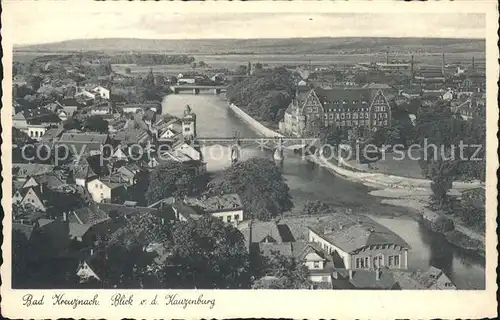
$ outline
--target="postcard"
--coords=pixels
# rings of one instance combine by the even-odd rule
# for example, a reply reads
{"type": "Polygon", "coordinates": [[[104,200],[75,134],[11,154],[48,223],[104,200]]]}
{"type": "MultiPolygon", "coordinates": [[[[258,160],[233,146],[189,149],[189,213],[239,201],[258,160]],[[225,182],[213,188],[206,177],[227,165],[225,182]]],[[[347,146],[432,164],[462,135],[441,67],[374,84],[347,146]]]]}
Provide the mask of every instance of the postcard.
{"type": "Polygon", "coordinates": [[[2,122],[2,191],[3,222],[1,311],[8,318],[272,318],[479,318],[496,316],[496,250],[498,90],[498,4],[494,1],[403,2],[393,1],[350,2],[298,1],[287,2],[53,1],[8,1],[3,1],[2,22],[3,73],[2,122]]]}

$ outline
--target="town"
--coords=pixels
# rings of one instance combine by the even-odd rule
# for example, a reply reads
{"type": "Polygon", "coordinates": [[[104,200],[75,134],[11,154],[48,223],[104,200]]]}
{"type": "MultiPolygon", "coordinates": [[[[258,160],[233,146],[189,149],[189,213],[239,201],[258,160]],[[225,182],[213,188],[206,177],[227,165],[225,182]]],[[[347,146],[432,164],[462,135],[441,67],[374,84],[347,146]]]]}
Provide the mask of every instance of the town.
{"type": "MultiPolygon", "coordinates": [[[[212,170],[205,139],[213,134],[202,130],[212,120],[203,99],[218,99],[235,118],[258,130],[249,138],[314,139],[333,147],[329,166],[342,160],[341,171],[401,175],[395,170],[416,171],[410,178],[429,179],[431,192],[424,198],[431,203],[423,218],[433,232],[443,234],[453,245],[474,251],[484,250],[484,243],[467,234],[484,234],[484,186],[477,184],[455,196],[452,185],[455,181],[485,181],[485,162],[453,161],[445,157],[395,165],[379,157],[375,161],[360,157],[343,157],[343,152],[359,145],[401,145],[405,147],[427,140],[449,147],[461,139],[470,144],[485,144],[486,87],[485,58],[477,54],[461,60],[444,51],[435,54],[432,62],[417,61],[425,55],[406,54],[404,59],[388,47],[378,61],[336,64],[308,62],[275,64],[255,60],[228,67],[215,66],[194,56],[176,54],[72,52],[65,54],[40,55],[29,58],[14,53],[12,123],[12,172],[13,288],[78,288],[321,289],[462,289],[444,267],[429,265],[423,268],[413,262],[419,258],[403,235],[374,220],[366,209],[320,200],[298,201],[297,190],[292,193],[279,162],[293,161],[302,150],[285,151],[279,156],[246,156],[231,150],[231,162],[219,170],[212,170]],[[180,114],[170,113],[168,98],[193,95],[200,104],[185,103],[180,114]]],[[[244,134],[235,129],[226,148],[237,147],[244,134]]],[[[318,164],[319,147],[307,159],[318,164]]]]}

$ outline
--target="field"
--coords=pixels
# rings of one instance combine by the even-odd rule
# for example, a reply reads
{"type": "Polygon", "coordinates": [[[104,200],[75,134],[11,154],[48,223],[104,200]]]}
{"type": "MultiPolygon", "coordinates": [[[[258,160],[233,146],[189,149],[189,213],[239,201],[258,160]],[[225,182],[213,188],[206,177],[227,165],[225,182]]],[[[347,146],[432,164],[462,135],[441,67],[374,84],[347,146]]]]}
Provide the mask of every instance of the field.
{"type": "MultiPolygon", "coordinates": [[[[194,70],[203,72],[211,68],[227,68],[231,69],[242,65],[246,66],[248,62],[255,63],[259,62],[266,66],[290,65],[291,66],[311,64],[313,66],[344,65],[350,65],[362,62],[385,62],[386,58],[385,54],[279,54],[275,55],[267,54],[244,54],[222,55],[193,55],[198,62],[203,60],[210,68],[199,68],[193,69],[191,65],[165,65],[145,66],[118,64],[112,66],[114,71],[120,73],[125,73],[125,68],[129,67],[133,74],[143,74],[147,72],[151,69],[156,73],[162,73],[169,76],[194,70]]],[[[471,64],[473,56],[477,66],[484,64],[484,53],[478,52],[471,52],[469,53],[454,53],[446,54],[446,63],[454,63],[471,64]]],[[[440,65],[442,60],[442,54],[422,54],[413,56],[416,64],[429,65],[440,65]]],[[[408,61],[412,58],[410,54],[400,54],[389,58],[401,61],[408,61]]]]}

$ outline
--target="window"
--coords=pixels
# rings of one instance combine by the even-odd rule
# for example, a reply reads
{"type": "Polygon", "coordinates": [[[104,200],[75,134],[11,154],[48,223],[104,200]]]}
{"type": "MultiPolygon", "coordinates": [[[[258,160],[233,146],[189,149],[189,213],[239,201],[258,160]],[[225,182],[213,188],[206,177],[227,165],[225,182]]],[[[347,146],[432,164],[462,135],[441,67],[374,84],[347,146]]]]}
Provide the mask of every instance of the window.
{"type": "Polygon", "coordinates": [[[356,267],[356,268],[360,269],[369,268],[369,257],[360,257],[355,259],[356,267]]]}
{"type": "Polygon", "coordinates": [[[227,216],[227,222],[231,222],[231,216],[227,216]]]}
{"type": "Polygon", "coordinates": [[[337,114],[335,114],[335,118],[338,119],[340,118],[340,116],[337,112],[337,114]]]}
{"type": "Polygon", "coordinates": [[[373,265],[375,268],[382,267],[383,265],[383,257],[382,255],[378,255],[373,258],[373,265]]]}
{"type": "Polygon", "coordinates": [[[341,115],[341,119],[345,119],[345,113],[342,113],[341,115]]]}
{"type": "Polygon", "coordinates": [[[351,120],[347,120],[346,122],[347,126],[351,126],[351,120]]]}
{"type": "Polygon", "coordinates": [[[330,115],[330,119],[334,119],[334,115],[332,112],[330,115]]]}
{"type": "Polygon", "coordinates": [[[357,126],[358,125],[358,121],[357,120],[353,120],[352,122],[354,126],[357,126]]]}
{"type": "Polygon", "coordinates": [[[325,113],[324,115],[324,119],[328,119],[328,114],[325,113]]]}
{"type": "Polygon", "coordinates": [[[383,116],[384,118],[388,118],[388,117],[387,113],[384,113],[383,116]]]}
{"type": "Polygon", "coordinates": [[[234,216],[234,220],[238,221],[239,219],[239,214],[235,214],[234,216]]]}
{"type": "Polygon", "coordinates": [[[358,113],[353,113],[352,118],[354,119],[358,119],[358,113]]]}
{"type": "Polygon", "coordinates": [[[365,119],[369,119],[369,113],[365,113],[365,119]]]}
{"type": "Polygon", "coordinates": [[[384,120],[384,125],[387,125],[388,121],[387,123],[387,120],[384,120]]]}
{"type": "Polygon", "coordinates": [[[190,127],[185,127],[184,130],[186,132],[190,131],[190,127]]]}
{"type": "Polygon", "coordinates": [[[363,119],[364,117],[364,113],[360,113],[359,115],[359,119],[363,119]]]}
{"type": "Polygon", "coordinates": [[[377,125],[377,121],[375,120],[373,120],[373,125],[377,125]]]}
{"type": "Polygon", "coordinates": [[[351,118],[351,114],[349,113],[346,114],[346,119],[350,119],[351,118]]]}
{"type": "Polygon", "coordinates": [[[104,194],[102,192],[100,195],[101,199],[104,198],[104,194]]]}
{"type": "Polygon", "coordinates": [[[343,121],[345,120],[341,121],[341,126],[345,126],[345,121],[343,121]]]}
{"type": "MultiPolygon", "coordinates": [[[[323,276],[322,279],[323,282],[328,282],[328,277],[327,276],[323,276]]],[[[449,284],[447,283],[446,283],[447,285],[449,284]]]]}
{"type": "Polygon", "coordinates": [[[320,264],[319,261],[314,261],[313,264],[313,268],[318,269],[320,268],[320,264]]]}

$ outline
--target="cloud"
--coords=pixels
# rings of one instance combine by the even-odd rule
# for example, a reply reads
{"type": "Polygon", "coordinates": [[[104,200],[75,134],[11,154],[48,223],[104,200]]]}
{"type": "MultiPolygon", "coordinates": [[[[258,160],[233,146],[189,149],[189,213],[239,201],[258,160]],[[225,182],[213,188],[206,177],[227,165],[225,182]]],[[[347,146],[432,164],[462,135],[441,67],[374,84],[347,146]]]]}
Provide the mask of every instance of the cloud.
{"type": "Polygon", "coordinates": [[[485,38],[485,14],[454,13],[357,13],[278,13],[220,12],[186,11],[182,13],[171,10],[154,10],[152,6],[136,6],[137,10],[127,10],[127,3],[123,5],[124,10],[118,11],[116,6],[95,4],[86,2],[86,5],[71,5],[67,2],[29,2],[28,6],[23,2],[6,2],[10,19],[9,28],[15,31],[14,43],[19,44],[33,44],[85,38],[147,38],[151,39],[220,38],[278,38],[301,37],[354,37],[358,36],[399,37],[440,37],[463,38],[485,38]]]}

